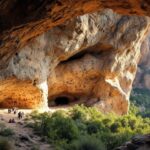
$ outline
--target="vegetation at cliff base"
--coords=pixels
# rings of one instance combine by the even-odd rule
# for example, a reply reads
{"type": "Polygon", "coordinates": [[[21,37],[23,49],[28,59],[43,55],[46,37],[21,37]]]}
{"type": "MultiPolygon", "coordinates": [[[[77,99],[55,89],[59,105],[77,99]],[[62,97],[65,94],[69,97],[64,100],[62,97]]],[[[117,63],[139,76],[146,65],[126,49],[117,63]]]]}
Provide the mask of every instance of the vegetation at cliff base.
{"type": "Polygon", "coordinates": [[[137,88],[133,89],[131,93],[131,97],[130,98],[132,103],[139,108],[139,113],[138,111],[139,115],[141,115],[143,117],[150,117],[150,90],[146,89],[142,89],[137,88]]]}
{"type": "Polygon", "coordinates": [[[37,134],[38,134],[44,137],[52,144],[56,147],[56,150],[108,150],[112,150],[121,145],[125,142],[131,139],[134,135],[150,133],[150,118],[142,118],[139,114],[138,108],[132,104],[130,110],[129,115],[119,116],[112,114],[103,114],[93,107],[86,107],[82,105],[80,106],[77,105],[68,111],[58,111],[54,113],[47,113],[39,114],[35,112],[31,115],[35,122],[33,126],[37,134]]]}

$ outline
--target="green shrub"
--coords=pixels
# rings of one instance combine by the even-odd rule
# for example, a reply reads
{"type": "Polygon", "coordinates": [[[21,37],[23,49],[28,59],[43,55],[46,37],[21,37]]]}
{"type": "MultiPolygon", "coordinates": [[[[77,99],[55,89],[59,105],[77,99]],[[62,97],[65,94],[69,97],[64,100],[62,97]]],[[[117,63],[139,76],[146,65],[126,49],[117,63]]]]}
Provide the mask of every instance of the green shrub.
{"type": "Polygon", "coordinates": [[[54,140],[61,140],[65,139],[66,141],[70,141],[77,137],[78,135],[78,129],[75,123],[69,118],[55,118],[50,124],[49,122],[48,129],[49,127],[48,137],[54,140]]]}
{"type": "Polygon", "coordinates": [[[65,148],[64,150],[106,150],[105,146],[104,145],[100,140],[95,138],[96,137],[88,136],[83,136],[78,139],[74,141],[66,147],[65,148]]]}
{"type": "Polygon", "coordinates": [[[83,121],[87,119],[87,115],[86,111],[85,106],[81,105],[82,106],[77,105],[74,107],[73,108],[71,111],[72,119],[76,120],[80,120],[83,121]]]}
{"type": "Polygon", "coordinates": [[[121,126],[121,122],[117,121],[113,123],[110,128],[111,130],[111,132],[118,132],[118,130],[121,126]]]}
{"type": "Polygon", "coordinates": [[[67,118],[65,117],[60,113],[57,112],[55,113],[51,116],[47,116],[42,118],[41,125],[40,123],[38,128],[40,132],[41,131],[42,134],[48,136],[48,138],[49,138],[51,142],[62,140],[66,140],[67,142],[72,140],[78,136],[78,128],[74,122],[71,118],[67,118]]]}
{"type": "Polygon", "coordinates": [[[150,90],[146,89],[142,89],[136,88],[132,90],[130,100],[131,98],[131,101],[134,105],[138,107],[138,115],[141,115],[143,117],[149,117],[150,119],[150,112],[149,107],[150,109],[150,90]]]}
{"type": "Polygon", "coordinates": [[[80,134],[84,134],[83,135],[87,133],[87,125],[83,122],[81,120],[77,120],[73,122],[75,123],[77,127],[80,132],[80,134]]]}
{"type": "Polygon", "coordinates": [[[101,118],[103,116],[96,108],[92,107],[87,107],[83,105],[75,105],[70,111],[70,116],[71,116],[73,120],[80,120],[84,122],[88,120],[92,119],[96,120],[101,118]]]}
{"type": "Polygon", "coordinates": [[[106,132],[107,129],[103,123],[99,121],[92,121],[91,123],[91,121],[87,123],[87,133],[90,134],[94,134],[104,132],[106,132]]]}
{"type": "Polygon", "coordinates": [[[7,141],[9,140],[7,139],[0,138],[0,150],[13,150],[13,148],[12,144],[9,144],[11,143],[7,141]]]}
{"type": "Polygon", "coordinates": [[[0,123],[0,136],[10,136],[14,135],[14,133],[12,129],[4,127],[6,126],[4,125],[6,124],[0,123]]]}
{"type": "Polygon", "coordinates": [[[39,114],[33,118],[35,118],[34,129],[39,132],[42,136],[46,136],[49,142],[53,143],[58,150],[63,150],[61,149],[67,150],[86,149],[86,145],[87,146],[93,149],[99,148],[97,142],[98,140],[100,145],[102,145],[108,149],[106,150],[112,150],[117,147],[121,145],[127,141],[133,136],[137,134],[141,134],[150,133],[150,118],[143,118],[137,114],[136,107],[132,104],[130,114],[122,116],[118,116],[113,114],[105,115],[101,113],[95,108],[86,107],[82,105],[80,106],[76,106],[69,110],[69,112],[61,111],[56,112],[52,114],[47,113],[39,114]],[[91,146],[96,145],[96,148],[91,146]],[[104,144],[100,143],[101,140],[104,144]],[[92,141],[91,139],[92,136],[92,141]]]}
{"type": "Polygon", "coordinates": [[[114,133],[116,134],[110,133],[103,133],[101,136],[102,141],[105,143],[107,150],[113,150],[113,149],[118,147],[119,146],[123,144],[130,139],[133,135],[132,133],[126,131],[125,133],[114,133]]]}
{"type": "Polygon", "coordinates": [[[0,135],[2,136],[6,136],[6,137],[14,135],[14,131],[13,130],[9,128],[4,128],[6,129],[0,130],[0,135]]]}

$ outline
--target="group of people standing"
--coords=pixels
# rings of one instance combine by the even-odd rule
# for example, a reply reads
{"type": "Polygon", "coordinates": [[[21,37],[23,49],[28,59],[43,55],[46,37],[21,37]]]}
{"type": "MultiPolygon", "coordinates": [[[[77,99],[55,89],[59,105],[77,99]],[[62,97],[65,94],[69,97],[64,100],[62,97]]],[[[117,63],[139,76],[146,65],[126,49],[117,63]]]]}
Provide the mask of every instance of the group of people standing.
{"type": "MultiPolygon", "coordinates": [[[[17,114],[19,120],[23,118],[24,116],[24,112],[20,111],[18,113],[18,109],[16,108],[11,108],[13,109],[8,109],[8,113],[10,114],[11,113],[15,114],[13,115],[17,114]]],[[[15,123],[15,119],[13,118],[9,120],[9,123],[15,123]]]]}

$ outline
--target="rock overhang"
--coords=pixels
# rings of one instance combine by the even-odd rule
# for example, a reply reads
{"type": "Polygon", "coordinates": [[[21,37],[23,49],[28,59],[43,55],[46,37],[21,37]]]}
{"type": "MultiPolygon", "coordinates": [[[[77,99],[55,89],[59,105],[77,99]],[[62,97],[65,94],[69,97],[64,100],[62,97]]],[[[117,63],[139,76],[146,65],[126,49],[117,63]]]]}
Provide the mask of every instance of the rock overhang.
{"type": "MultiPolygon", "coordinates": [[[[149,24],[148,18],[143,17],[119,15],[110,10],[106,10],[104,11],[85,15],[68,21],[59,26],[53,28],[47,32],[33,40],[26,46],[11,56],[8,62],[8,67],[3,66],[3,70],[0,73],[2,81],[9,79],[11,85],[11,80],[17,80],[22,81],[30,80],[30,86],[34,89],[38,89],[35,93],[38,97],[37,101],[35,96],[33,91],[32,95],[34,100],[33,108],[41,107],[43,105],[43,101],[48,97],[50,101],[54,96],[59,96],[64,93],[68,93],[65,95],[76,95],[77,101],[89,105],[95,105],[105,112],[113,111],[119,114],[127,113],[129,96],[136,70],[140,51],[139,52],[140,45],[147,31],[149,24]],[[101,89],[105,89],[102,93],[101,89]],[[79,54],[79,57],[74,55],[79,54]]],[[[4,89],[5,81],[1,86],[1,95],[6,95],[10,98],[12,94],[8,94],[9,84],[4,89]]],[[[19,95],[17,85],[19,83],[15,82],[16,88],[12,89],[12,90],[15,95],[19,95]]],[[[25,98],[19,99],[15,98],[14,102],[21,102],[25,98]]],[[[22,107],[30,108],[23,103],[22,102],[22,107]]],[[[23,90],[26,96],[29,90],[23,90]]],[[[6,105],[4,100],[2,106],[6,105]]],[[[19,103],[17,107],[21,107],[19,103]]],[[[30,101],[30,97],[28,100],[25,101],[30,101]]]]}
{"type": "MultiPolygon", "coordinates": [[[[18,103],[17,107],[35,108],[47,105],[47,96],[51,101],[51,99],[64,96],[63,93],[69,99],[79,99],[76,101],[90,105],[95,105],[105,112],[113,111],[119,114],[123,114],[127,113],[130,93],[135,75],[140,52],[140,45],[149,27],[149,19],[145,17],[119,15],[110,10],[106,10],[94,13],[91,12],[94,10],[112,7],[119,12],[129,14],[140,14],[149,15],[149,5],[147,1],[136,1],[136,5],[133,5],[133,1],[113,3],[106,1],[104,7],[100,1],[76,1],[76,5],[71,5],[75,2],[70,1],[69,6],[72,6],[72,14],[70,11],[62,13],[62,10],[70,9],[68,6],[67,8],[63,0],[59,8],[55,1],[50,7],[52,8],[52,13],[46,13],[37,19],[38,14],[28,20],[28,17],[24,20],[25,24],[19,25],[22,21],[14,23],[11,25],[18,26],[10,30],[4,31],[0,38],[1,54],[0,52],[1,64],[1,69],[0,73],[1,81],[1,100],[3,100],[1,106],[5,106],[5,103],[12,105],[11,100],[18,103]],[[74,16],[89,12],[91,13],[86,15],[72,19],[68,19],[74,16]],[[120,4],[124,4],[124,6],[132,6],[130,10],[125,7],[120,7],[120,4]],[[36,38],[36,36],[51,28],[52,29],[36,38]],[[34,102],[29,106],[25,105],[30,101],[34,102]],[[24,96],[20,96],[20,91],[24,91],[24,96]],[[25,82],[29,82],[24,89],[23,87],[25,82]],[[28,92],[32,95],[25,99],[28,92]],[[75,13],[73,15],[75,8],[78,8],[75,13]],[[31,87],[33,92],[29,92],[31,87]],[[52,18],[48,17],[49,15],[53,16],[52,18]],[[47,16],[47,19],[41,17],[47,16]],[[78,4],[84,4],[80,6],[80,8],[78,4]],[[13,89],[12,83],[14,83],[14,87],[13,89]],[[11,96],[13,92],[15,96],[11,96]],[[68,21],[64,23],[65,20],[69,20],[68,21]]],[[[47,4],[46,0],[41,9],[47,4]]],[[[51,12],[51,10],[46,9],[47,12],[51,12]]]]}

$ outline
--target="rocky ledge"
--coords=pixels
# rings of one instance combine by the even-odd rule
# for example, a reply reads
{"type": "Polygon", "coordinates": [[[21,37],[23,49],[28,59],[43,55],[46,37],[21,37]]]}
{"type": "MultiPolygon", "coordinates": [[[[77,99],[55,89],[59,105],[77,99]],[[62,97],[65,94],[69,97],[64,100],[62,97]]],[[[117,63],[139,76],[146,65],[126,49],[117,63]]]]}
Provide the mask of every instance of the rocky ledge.
{"type": "Polygon", "coordinates": [[[116,149],[114,150],[149,150],[150,148],[150,134],[146,134],[148,135],[144,135],[140,136],[141,135],[133,137],[131,141],[129,142],[127,142],[123,145],[116,149]]]}

